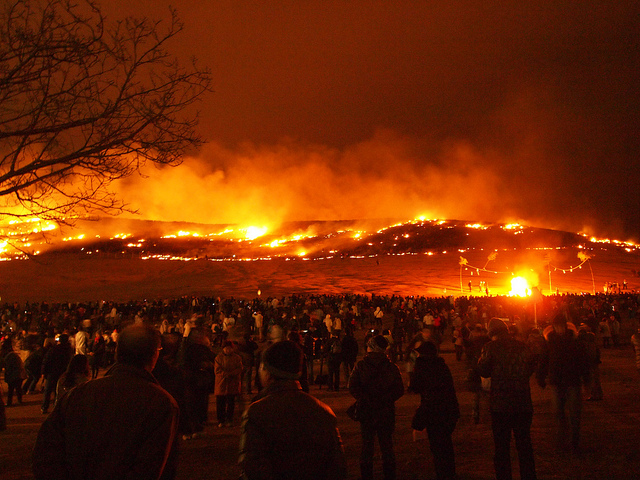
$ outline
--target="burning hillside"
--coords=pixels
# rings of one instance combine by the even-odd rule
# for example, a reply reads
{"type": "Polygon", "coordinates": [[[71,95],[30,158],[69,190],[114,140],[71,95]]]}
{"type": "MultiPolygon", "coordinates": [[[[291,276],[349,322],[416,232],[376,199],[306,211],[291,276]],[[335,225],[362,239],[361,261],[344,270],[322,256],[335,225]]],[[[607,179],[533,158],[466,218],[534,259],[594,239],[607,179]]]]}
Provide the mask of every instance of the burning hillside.
{"type": "Polygon", "coordinates": [[[126,220],[108,218],[95,221],[78,221],[73,228],[58,229],[55,224],[32,221],[7,225],[0,232],[5,239],[0,245],[4,259],[58,253],[74,253],[83,255],[153,259],[195,260],[202,259],[231,261],[304,258],[316,260],[334,258],[359,258],[389,255],[433,255],[445,252],[492,251],[516,250],[521,251],[576,249],[590,251],[612,246],[630,252],[639,252],[639,245],[614,240],[589,238],[581,234],[531,227],[518,224],[482,224],[453,220],[418,219],[396,223],[385,221],[288,222],[273,230],[263,227],[126,220]]]}
{"type": "Polygon", "coordinates": [[[271,230],[261,226],[215,225],[103,219],[97,221],[78,221],[73,229],[63,229],[37,221],[5,226],[2,258],[9,261],[0,262],[0,298],[19,301],[46,299],[50,301],[111,299],[118,300],[174,297],[184,295],[217,295],[247,298],[298,293],[364,293],[414,295],[528,295],[535,286],[543,293],[596,293],[615,285],[626,285],[630,291],[640,289],[640,250],[637,245],[565,232],[529,227],[517,224],[482,224],[451,220],[417,219],[405,222],[382,221],[292,222],[271,230]]]}

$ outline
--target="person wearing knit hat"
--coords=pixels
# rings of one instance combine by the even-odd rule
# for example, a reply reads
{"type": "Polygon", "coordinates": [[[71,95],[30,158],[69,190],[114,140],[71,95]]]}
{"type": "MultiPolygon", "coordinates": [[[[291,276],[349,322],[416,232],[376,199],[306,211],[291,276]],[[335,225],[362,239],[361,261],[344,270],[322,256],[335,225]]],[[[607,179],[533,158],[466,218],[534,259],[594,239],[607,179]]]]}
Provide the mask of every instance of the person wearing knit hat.
{"type": "Polygon", "coordinates": [[[340,480],[346,478],[346,461],[336,417],[330,407],[302,390],[298,380],[301,374],[303,355],[299,345],[288,340],[272,344],[263,353],[260,373],[263,389],[246,410],[243,419],[240,446],[240,463],[243,471],[242,478],[250,480],[265,478],[265,472],[271,478],[292,478],[326,480],[333,479],[340,480]]]}
{"type": "Polygon", "coordinates": [[[298,380],[300,376],[302,365],[302,353],[300,347],[290,340],[285,342],[279,342],[275,343],[264,352],[262,368],[264,371],[268,372],[269,376],[280,379],[298,380]]]}
{"type": "Polygon", "coordinates": [[[404,393],[404,384],[398,367],[388,359],[385,351],[388,346],[388,341],[381,335],[376,335],[367,341],[367,352],[364,358],[355,365],[349,380],[349,391],[359,405],[362,445],[360,461],[361,476],[363,480],[373,480],[373,463],[375,438],[377,435],[382,457],[384,480],[394,480],[396,476],[396,464],[392,437],[395,426],[395,403],[404,393]]]}

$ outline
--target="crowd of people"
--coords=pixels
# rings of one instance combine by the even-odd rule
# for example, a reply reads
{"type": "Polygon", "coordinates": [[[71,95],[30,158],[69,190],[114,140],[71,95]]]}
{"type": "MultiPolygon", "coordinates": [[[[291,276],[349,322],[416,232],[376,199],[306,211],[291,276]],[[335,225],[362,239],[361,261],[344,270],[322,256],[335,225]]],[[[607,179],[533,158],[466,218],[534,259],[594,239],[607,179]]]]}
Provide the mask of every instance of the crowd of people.
{"type": "Polygon", "coordinates": [[[630,343],[636,347],[636,362],[640,373],[640,298],[635,294],[603,295],[561,295],[544,297],[538,305],[508,297],[411,297],[364,295],[292,295],[284,298],[226,299],[210,297],[188,297],[159,301],[3,305],[1,362],[7,388],[7,406],[20,405],[24,395],[43,391],[42,414],[49,414],[39,434],[33,461],[36,478],[120,478],[126,472],[136,472],[136,478],[174,478],[178,461],[178,440],[187,441],[200,435],[209,423],[226,429],[239,421],[237,397],[255,394],[242,416],[241,462],[244,478],[344,478],[346,470],[340,435],[332,409],[309,394],[311,384],[337,392],[345,386],[358,405],[362,444],[360,467],[362,479],[372,479],[375,437],[381,449],[384,479],[396,479],[392,437],[395,424],[395,403],[407,389],[420,394],[421,402],[412,423],[414,430],[426,430],[438,479],[456,478],[452,435],[460,414],[452,375],[439,353],[444,338],[450,338],[458,361],[466,361],[465,388],[474,393],[472,416],[479,422],[481,397],[489,390],[496,478],[511,478],[510,439],[513,432],[519,457],[521,478],[536,478],[530,429],[533,412],[528,380],[534,374],[541,388],[551,387],[558,424],[558,447],[579,451],[582,388],[592,402],[604,398],[599,379],[600,348],[614,348],[630,343]],[[93,445],[101,447],[104,458],[93,455],[92,462],[72,461],[93,445]],[[208,418],[210,395],[215,397],[216,422],[208,418]],[[140,411],[121,413],[129,402],[138,404],[140,411]],[[400,367],[408,372],[409,384],[404,385],[400,367]],[[90,425],[93,433],[76,434],[90,425]],[[123,424],[135,427],[125,433],[123,424]]]}

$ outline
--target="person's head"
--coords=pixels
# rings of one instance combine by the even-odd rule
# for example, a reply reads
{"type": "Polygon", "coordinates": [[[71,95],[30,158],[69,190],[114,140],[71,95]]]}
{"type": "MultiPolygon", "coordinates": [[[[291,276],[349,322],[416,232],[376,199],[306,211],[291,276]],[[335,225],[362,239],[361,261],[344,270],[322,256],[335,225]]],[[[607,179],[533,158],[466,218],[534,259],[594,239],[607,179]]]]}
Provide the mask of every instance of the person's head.
{"type": "Polygon", "coordinates": [[[116,359],[120,363],[145,369],[152,371],[158,358],[161,345],[161,337],[160,332],[148,325],[131,325],[122,330],[119,336],[116,351],[116,359]]]}
{"type": "Polygon", "coordinates": [[[260,375],[264,385],[276,380],[295,380],[299,379],[302,369],[303,354],[299,345],[288,340],[274,343],[264,351],[262,363],[260,369],[260,375]]]}
{"type": "Polygon", "coordinates": [[[301,344],[302,340],[300,333],[296,331],[291,331],[287,336],[288,340],[297,344],[301,344]]]}
{"type": "Polygon", "coordinates": [[[389,344],[389,343],[385,337],[381,335],[374,335],[367,343],[367,352],[385,352],[389,344]]]}
{"type": "Polygon", "coordinates": [[[504,336],[509,334],[509,330],[507,325],[504,321],[496,317],[490,319],[488,326],[488,334],[491,338],[495,337],[504,336]]]}
{"type": "Polygon", "coordinates": [[[437,357],[437,348],[434,343],[430,341],[425,341],[415,348],[416,352],[421,356],[428,357],[437,357]]]}
{"type": "Polygon", "coordinates": [[[67,368],[67,375],[89,375],[89,366],[88,357],[82,354],[78,354],[73,356],[67,368]]]}
{"type": "Polygon", "coordinates": [[[560,335],[564,335],[567,329],[567,321],[566,316],[562,313],[558,313],[552,320],[552,324],[554,331],[560,335]]]}

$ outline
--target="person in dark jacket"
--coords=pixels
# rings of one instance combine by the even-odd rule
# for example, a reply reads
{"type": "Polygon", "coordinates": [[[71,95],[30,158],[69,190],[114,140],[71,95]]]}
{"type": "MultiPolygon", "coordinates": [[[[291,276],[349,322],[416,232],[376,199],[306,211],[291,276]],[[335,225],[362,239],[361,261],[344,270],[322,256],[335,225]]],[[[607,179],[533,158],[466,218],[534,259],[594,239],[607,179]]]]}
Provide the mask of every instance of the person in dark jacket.
{"type": "Polygon", "coordinates": [[[56,392],[58,380],[66,370],[73,355],[74,351],[69,342],[69,337],[65,334],[59,335],[57,343],[50,348],[45,355],[42,364],[42,374],[44,377],[44,395],[41,410],[42,414],[47,414],[50,404],[52,393],[54,396],[54,403],[57,399],[56,392]]]}
{"type": "Polygon", "coordinates": [[[357,360],[358,352],[358,343],[353,334],[353,330],[348,329],[342,341],[342,358],[345,374],[345,378],[348,380],[357,360]]]}
{"type": "Polygon", "coordinates": [[[518,454],[521,480],[536,480],[535,464],[530,432],[533,414],[533,408],[530,389],[530,379],[535,367],[535,361],[527,345],[510,336],[507,325],[499,318],[491,318],[488,327],[488,333],[491,339],[483,348],[478,363],[478,371],[482,377],[491,378],[490,405],[495,452],[494,457],[494,467],[497,480],[512,480],[510,449],[511,433],[515,437],[516,447],[518,454]]]}
{"type": "Polygon", "coordinates": [[[328,372],[328,387],[329,391],[339,391],[340,383],[340,366],[342,362],[342,345],[339,333],[333,332],[328,340],[324,345],[325,353],[327,358],[328,372]]]}
{"type": "Polygon", "coordinates": [[[373,461],[375,436],[377,436],[382,456],[384,480],[396,480],[396,462],[393,447],[392,435],[395,428],[395,403],[404,393],[403,381],[398,367],[390,361],[385,353],[388,346],[387,340],[381,335],[376,335],[367,342],[367,355],[355,365],[349,380],[349,390],[351,394],[360,404],[360,411],[365,413],[365,417],[361,421],[362,450],[360,460],[361,475],[363,480],[373,480],[373,461]]]}
{"type": "Polygon", "coordinates": [[[203,431],[208,420],[209,395],[213,392],[215,383],[214,362],[215,356],[211,348],[211,343],[204,329],[200,327],[195,327],[184,333],[189,336],[183,337],[179,356],[179,364],[183,370],[185,381],[187,414],[191,428],[190,436],[197,436],[203,431]]]}
{"type": "Polygon", "coordinates": [[[151,373],[160,354],[160,333],[150,326],[134,325],[124,329],[119,337],[116,355],[117,361],[104,377],[90,381],[76,387],[60,399],[54,409],[41,426],[33,452],[32,463],[34,476],[38,480],[53,479],[58,480],[71,479],[94,480],[121,479],[158,480],[162,474],[173,444],[178,422],[178,406],[170,394],[160,387],[151,373]]]}
{"type": "Polygon", "coordinates": [[[35,393],[36,387],[41,375],[43,356],[44,356],[42,347],[36,344],[31,347],[32,349],[24,362],[24,366],[27,373],[28,377],[23,384],[23,393],[28,395],[35,393]]]}
{"type": "Polygon", "coordinates": [[[22,405],[22,384],[26,377],[26,372],[20,355],[13,350],[12,340],[9,336],[2,343],[0,350],[0,365],[4,370],[4,381],[8,384],[7,401],[7,407],[12,406],[14,392],[16,395],[18,404],[22,405]]]}
{"type": "Polygon", "coordinates": [[[477,324],[471,332],[465,342],[465,348],[467,363],[467,376],[465,384],[467,390],[473,394],[472,401],[472,417],[477,425],[480,421],[480,410],[481,398],[486,394],[482,388],[482,380],[477,368],[478,364],[478,360],[481,354],[483,346],[490,341],[488,334],[481,324],[477,324]]]}
{"type": "Polygon", "coordinates": [[[301,347],[290,340],[273,344],[264,351],[259,371],[264,387],[255,401],[250,404],[243,416],[240,450],[241,478],[246,480],[269,479],[339,480],[346,478],[346,462],[335,415],[329,407],[312,396],[302,391],[299,382],[303,359],[301,347]]]}
{"type": "Polygon", "coordinates": [[[422,430],[426,428],[438,480],[452,480],[456,478],[454,449],[452,439],[452,435],[460,415],[459,406],[451,373],[443,358],[437,355],[437,347],[431,342],[425,342],[416,349],[419,355],[416,360],[414,374],[408,389],[421,395],[421,401],[412,426],[415,430],[422,430]]]}
{"type": "Polygon", "coordinates": [[[570,447],[575,451],[579,450],[579,442],[582,402],[581,391],[583,383],[589,385],[589,378],[590,364],[584,343],[580,342],[577,338],[577,333],[573,323],[568,324],[565,313],[560,313],[552,319],[552,328],[545,330],[545,337],[547,341],[547,351],[541,362],[541,370],[539,378],[540,387],[544,387],[547,382],[552,388],[552,401],[558,424],[558,433],[557,440],[559,448],[565,448],[567,439],[570,439],[570,447]],[[568,431],[567,416],[570,424],[570,434],[568,431]]]}

